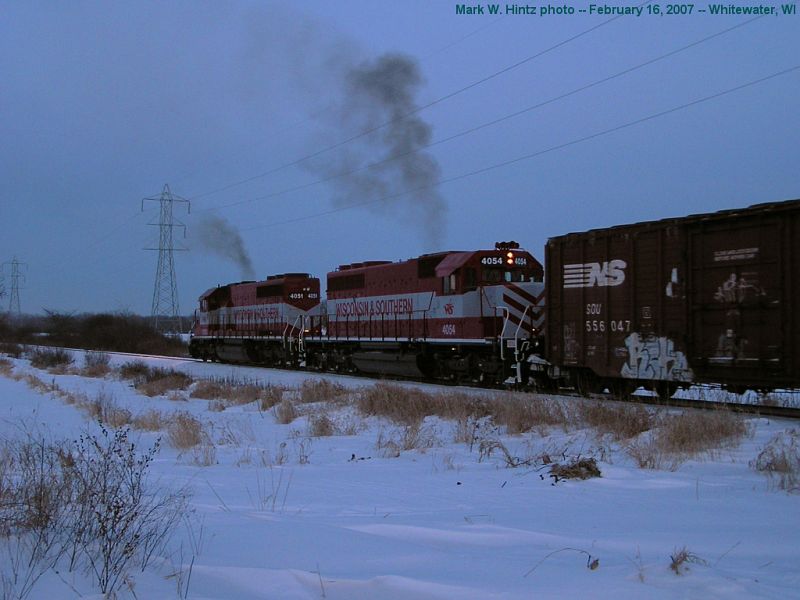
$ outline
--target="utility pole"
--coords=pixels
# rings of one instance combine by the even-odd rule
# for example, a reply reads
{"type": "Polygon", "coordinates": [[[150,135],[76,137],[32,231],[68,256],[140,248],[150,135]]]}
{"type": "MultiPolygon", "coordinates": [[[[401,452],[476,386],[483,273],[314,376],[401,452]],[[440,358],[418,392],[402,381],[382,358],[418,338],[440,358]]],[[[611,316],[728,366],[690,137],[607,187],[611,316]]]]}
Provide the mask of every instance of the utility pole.
{"type": "Polygon", "coordinates": [[[183,228],[185,238],[186,226],[173,217],[173,207],[175,203],[187,203],[187,212],[191,212],[189,201],[171,193],[169,186],[165,184],[160,195],[142,199],[142,212],[146,201],[156,201],[160,203],[160,215],[158,223],[147,223],[159,227],[159,243],[158,248],[144,248],[148,250],[158,250],[158,261],[152,302],[151,315],[153,319],[153,326],[160,331],[165,332],[178,333],[183,332],[182,321],[179,310],[178,295],[174,262],[174,251],[187,251],[186,248],[175,247],[173,240],[173,229],[177,227],[183,228]]]}
{"type": "MultiPolygon", "coordinates": [[[[6,266],[10,267],[11,290],[9,298],[8,314],[17,317],[21,315],[21,309],[19,293],[20,283],[25,281],[25,277],[22,271],[22,267],[27,267],[27,264],[19,261],[15,256],[10,262],[3,263],[3,272],[6,266]]],[[[0,297],[5,293],[4,285],[0,285],[0,297]]]]}

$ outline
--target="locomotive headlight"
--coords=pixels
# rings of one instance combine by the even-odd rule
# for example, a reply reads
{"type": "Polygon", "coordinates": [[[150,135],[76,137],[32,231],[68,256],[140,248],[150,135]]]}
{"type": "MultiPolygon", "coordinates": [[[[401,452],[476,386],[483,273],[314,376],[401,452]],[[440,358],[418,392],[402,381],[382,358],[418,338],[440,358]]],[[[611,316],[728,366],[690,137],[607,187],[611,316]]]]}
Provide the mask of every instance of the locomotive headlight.
{"type": "Polygon", "coordinates": [[[508,252],[506,255],[508,259],[513,259],[514,255],[513,256],[513,252],[508,252]]]}
{"type": "Polygon", "coordinates": [[[506,257],[507,257],[506,262],[509,265],[513,265],[514,261],[514,256],[513,252],[507,252],[506,257]]]}

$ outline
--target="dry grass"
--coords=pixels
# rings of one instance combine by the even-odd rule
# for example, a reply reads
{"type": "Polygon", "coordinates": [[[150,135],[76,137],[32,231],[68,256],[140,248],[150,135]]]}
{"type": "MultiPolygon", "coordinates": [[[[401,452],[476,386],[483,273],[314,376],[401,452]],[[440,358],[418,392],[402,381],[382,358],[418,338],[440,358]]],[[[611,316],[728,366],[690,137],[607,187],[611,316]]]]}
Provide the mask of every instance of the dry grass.
{"type": "Polygon", "coordinates": [[[279,404],[282,402],[286,387],[269,385],[263,388],[260,396],[259,405],[260,409],[266,411],[279,404]]]}
{"type": "Polygon", "coordinates": [[[523,433],[529,431],[535,427],[550,426],[568,427],[574,420],[564,403],[543,396],[523,394],[503,394],[493,399],[490,414],[497,425],[505,426],[509,434],[523,433]]]}
{"type": "Polygon", "coordinates": [[[324,379],[309,379],[302,382],[299,392],[299,402],[304,403],[326,402],[330,403],[334,403],[341,400],[348,395],[348,390],[343,386],[324,379]]]}
{"type": "Polygon", "coordinates": [[[164,416],[158,410],[150,409],[132,418],[131,423],[133,429],[151,431],[159,431],[165,428],[167,422],[164,416]]]}
{"type": "Polygon", "coordinates": [[[84,355],[84,366],[80,373],[82,376],[99,378],[104,377],[111,372],[110,363],[110,356],[108,353],[92,351],[87,351],[84,355]]]}
{"type": "Polygon", "coordinates": [[[379,383],[372,386],[359,389],[356,399],[356,406],[363,414],[384,417],[401,424],[412,424],[422,421],[425,417],[435,415],[444,418],[456,419],[476,414],[488,414],[488,397],[455,392],[432,394],[418,388],[402,386],[394,384],[379,383]]]}
{"type": "Polygon", "coordinates": [[[190,395],[193,398],[198,398],[212,400],[220,400],[231,405],[240,405],[252,403],[260,399],[264,391],[264,386],[252,383],[241,382],[225,378],[227,379],[208,379],[199,381],[195,383],[190,395]]]}
{"type": "Polygon", "coordinates": [[[405,426],[393,431],[380,430],[375,444],[376,448],[381,451],[383,456],[389,458],[395,458],[400,456],[401,452],[415,450],[424,452],[428,449],[441,445],[434,429],[429,426],[425,426],[419,421],[405,426]]]}
{"type": "Polygon", "coordinates": [[[735,447],[748,433],[747,425],[743,418],[725,410],[685,412],[677,415],[664,414],[657,432],[657,437],[665,451],[693,455],[710,450],[735,447]]]}
{"type": "Polygon", "coordinates": [[[596,477],[601,477],[601,472],[597,465],[595,458],[577,458],[563,464],[555,464],[551,466],[549,474],[556,482],[562,479],[578,479],[583,480],[596,477]]]}
{"type": "Polygon", "coordinates": [[[121,378],[130,380],[145,379],[151,369],[142,361],[133,361],[124,364],[119,367],[119,374],[121,378]]]}
{"type": "Polygon", "coordinates": [[[204,442],[193,447],[191,455],[192,463],[198,466],[205,467],[217,464],[216,451],[216,447],[211,443],[204,442]]]}
{"type": "Polygon", "coordinates": [[[640,405],[627,405],[604,403],[597,401],[581,401],[577,406],[578,418],[587,425],[595,429],[602,434],[609,434],[616,441],[631,439],[646,431],[652,429],[655,419],[652,412],[640,405]]]}
{"type": "Polygon", "coordinates": [[[656,421],[656,426],[649,434],[634,441],[627,446],[627,451],[641,468],[675,470],[684,461],[704,453],[722,449],[736,447],[749,432],[744,419],[728,411],[722,410],[700,412],[694,411],[676,414],[663,412],[656,421]]]}
{"type": "Polygon", "coordinates": [[[10,376],[13,371],[13,363],[9,360],[4,358],[0,358],[0,375],[5,376],[10,376]]]}
{"type": "Polygon", "coordinates": [[[337,430],[335,424],[325,411],[321,413],[310,416],[308,422],[308,435],[311,437],[329,437],[337,434],[337,430]]]}
{"type": "Polygon", "coordinates": [[[780,432],[773,437],[750,464],[752,468],[767,475],[775,488],[791,492],[800,492],[800,435],[796,429],[780,432]]]}
{"type": "Polygon", "coordinates": [[[186,412],[176,412],[170,418],[167,427],[167,432],[169,440],[172,446],[180,450],[192,448],[204,442],[207,438],[202,424],[197,418],[186,412]]]}
{"type": "MultiPolygon", "coordinates": [[[[139,392],[149,397],[165,395],[172,391],[185,390],[192,382],[192,378],[188,375],[175,371],[168,371],[157,369],[152,372],[148,378],[135,384],[135,389],[139,392]]],[[[179,399],[183,400],[182,395],[179,399]]]]}
{"type": "Polygon", "coordinates": [[[298,415],[296,408],[293,402],[287,398],[284,398],[280,403],[274,406],[273,411],[274,417],[277,423],[287,425],[291,423],[298,415]]]}

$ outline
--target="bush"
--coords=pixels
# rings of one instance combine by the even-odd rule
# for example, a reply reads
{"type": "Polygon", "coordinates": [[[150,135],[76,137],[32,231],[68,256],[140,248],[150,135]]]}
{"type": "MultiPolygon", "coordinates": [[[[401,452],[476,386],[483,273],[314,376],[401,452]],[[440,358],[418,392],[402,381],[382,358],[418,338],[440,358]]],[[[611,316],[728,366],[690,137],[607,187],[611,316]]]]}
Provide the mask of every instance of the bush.
{"type": "Polygon", "coordinates": [[[186,512],[186,492],[162,493],[147,487],[147,471],[158,449],[157,444],[143,455],[137,454],[125,428],[112,432],[102,427],[98,435],[83,435],[77,442],[52,444],[31,438],[17,443],[7,443],[0,447],[0,529],[9,559],[0,565],[0,576],[4,597],[26,598],[41,576],[50,569],[83,569],[93,576],[104,597],[112,598],[123,583],[130,568],[135,564],[144,570],[155,554],[163,551],[173,530],[186,512]]]}

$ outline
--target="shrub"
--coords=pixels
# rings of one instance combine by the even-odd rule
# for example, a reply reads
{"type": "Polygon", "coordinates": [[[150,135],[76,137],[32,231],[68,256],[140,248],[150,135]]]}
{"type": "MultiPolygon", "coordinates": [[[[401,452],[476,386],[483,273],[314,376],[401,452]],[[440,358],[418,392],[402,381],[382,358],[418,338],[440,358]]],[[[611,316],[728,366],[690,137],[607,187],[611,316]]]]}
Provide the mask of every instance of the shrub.
{"type": "Polygon", "coordinates": [[[73,560],[79,552],[88,564],[88,568],[95,576],[102,593],[111,596],[122,583],[131,563],[138,562],[142,569],[146,568],[154,553],[163,549],[172,531],[184,515],[186,507],[186,492],[158,495],[147,489],[147,472],[158,449],[158,443],[141,456],[135,450],[135,445],[128,440],[128,429],[120,429],[112,433],[102,427],[100,435],[81,436],[76,446],[75,465],[72,471],[77,482],[76,507],[71,535],[73,546],[73,560]]]}
{"type": "Polygon", "coordinates": [[[187,492],[165,493],[147,487],[147,471],[158,449],[157,445],[140,456],[128,438],[127,428],[112,432],[102,427],[98,435],[82,435],[77,442],[50,443],[32,438],[0,447],[0,522],[9,560],[0,564],[0,580],[4,597],[26,598],[41,575],[50,569],[84,569],[94,577],[104,597],[113,598],[125,580],[130,567],[135,564],[144,570],[154,555],[164,549],[174,528],[185,514],[187,492]]]}
{"type": "Polygon", "coordinates": [[[71,364],[73,360],[71,353],[60,348],[44,349],[39,348],[32,351],[30,355],[30,360],[31,366],[40,369],[48,369],[52,368],[65,367],[71,364]]]}

